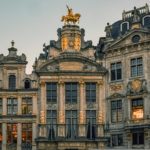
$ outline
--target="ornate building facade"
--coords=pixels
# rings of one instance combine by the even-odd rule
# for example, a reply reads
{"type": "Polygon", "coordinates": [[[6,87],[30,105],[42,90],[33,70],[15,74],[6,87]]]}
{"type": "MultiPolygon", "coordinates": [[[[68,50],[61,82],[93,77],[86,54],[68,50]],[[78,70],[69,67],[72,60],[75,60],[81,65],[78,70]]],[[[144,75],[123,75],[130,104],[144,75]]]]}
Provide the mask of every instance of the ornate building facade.
{"type": "Polygon", "coordinates": [[[13,42],[11,47],[7,56],[0,54],[0,113],[1,117],[0,122],[0,135],[1,149],[6,150],[67,150],[83,150],[112,148],[127,149],[138,148],[143,149],[145,148],[150,149],[150,105],[149,101],[150,97],[149,93],[150,85],[149,57],[150,55],[150,13],[147,3],[144,7],[138,8],[134,7],[131,11],[124,11],[122,15],[122,19],[110,25],[108,22],[105,29],[106,37],[100,37],[99,42],[97,46],[93,46],[92,41],[84,41],[85,30],[76,25],[81,15],[77,13],[74,15],[73,10],[68,7],[68,15],[61,17],[64,22],[63,27],[57,30],[58,41],[51,40],[49,45],[43,45],[43,52],[35,61],[32,74],[28,75],[25,72],[27,62],[24,54],[19,56],[13,42]]]}

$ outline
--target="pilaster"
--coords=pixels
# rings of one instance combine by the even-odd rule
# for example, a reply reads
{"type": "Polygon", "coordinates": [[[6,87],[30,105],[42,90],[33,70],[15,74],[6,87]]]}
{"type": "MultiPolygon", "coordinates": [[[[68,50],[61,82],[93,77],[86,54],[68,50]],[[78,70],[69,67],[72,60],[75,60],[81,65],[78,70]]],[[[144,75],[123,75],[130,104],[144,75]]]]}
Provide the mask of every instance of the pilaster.
{"type": "Polygon", "coordinates": [[[6,150],[7,138],[7,124],[6,123],[2,123],[2,150],[6,150]]]}
{"type": "Polygon", "coordinates": [[[22,124],[20,123],[18,123],[17,132],[17,150],[21,150],[22,138],[22,124]]]}

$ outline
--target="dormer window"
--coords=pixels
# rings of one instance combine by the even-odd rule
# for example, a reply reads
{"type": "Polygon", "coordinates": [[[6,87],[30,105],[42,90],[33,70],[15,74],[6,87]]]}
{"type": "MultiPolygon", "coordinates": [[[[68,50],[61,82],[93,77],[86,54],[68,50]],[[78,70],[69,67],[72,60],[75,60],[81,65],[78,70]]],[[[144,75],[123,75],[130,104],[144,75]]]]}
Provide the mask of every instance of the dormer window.
{"type": "Polygon", "coordinates": [[[26,79],[24,82],[24,88],[26,89],[30,89],[31,88],[31,84],[29,79],[26,79]]]}
{"type": "Polygon", "coordinates": [[[150,15],[146,15],[148,16],[143,17],[143,26],[146,27],[150,27],[150,15]]]}
{"type": "Polygon", "coordinates": [[[16,89],[16,76],[14,75],[9,75],[9,89],[13,90],[16,89]]]}
{"type": "Polygon", "coordinates": [[[121,30],[122,34],[126,33],[127,31],[128,29],[129,31],[129,22],[123,22],[121,25],[121,30]]]}

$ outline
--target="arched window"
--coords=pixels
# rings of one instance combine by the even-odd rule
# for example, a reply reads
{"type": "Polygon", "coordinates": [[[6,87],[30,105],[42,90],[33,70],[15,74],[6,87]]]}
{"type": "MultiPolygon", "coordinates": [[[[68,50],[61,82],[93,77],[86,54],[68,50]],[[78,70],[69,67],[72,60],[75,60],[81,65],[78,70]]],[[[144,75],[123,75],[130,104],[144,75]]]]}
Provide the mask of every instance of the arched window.
{"type": "Polygon", "coordinates": [[[26,79],[24,83],[24,88],[26,89],[30,89],[31,88],[31,84],[29,79],[26,79]]]}
{"type": "Polygon", "coordinates": [[[129,28],[129,22],[123,22],[121,25],[121,31],[123,35],[129,28]]]}
{"type": "Polygon", "coordinates": [[[143,26],[146,27],[150,27],[150,15],[143,17],[143,26]]]}
{"type": "Polygon", "coordinates": [[[14,90],[12,89],[16,89],[16,76],[14,75],[9,75],[9,89],[14,90]]]}

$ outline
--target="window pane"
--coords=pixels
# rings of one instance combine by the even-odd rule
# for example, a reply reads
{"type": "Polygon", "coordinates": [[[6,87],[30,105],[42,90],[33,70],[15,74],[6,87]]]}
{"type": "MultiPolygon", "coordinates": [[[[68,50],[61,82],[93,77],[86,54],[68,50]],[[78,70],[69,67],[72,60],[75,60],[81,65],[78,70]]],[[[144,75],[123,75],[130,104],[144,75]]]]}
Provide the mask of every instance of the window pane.
{"type": "Polygon", "coordinates": [[[14,75],[10,75],[9,78],[9,89],[13,89],[12,90],[16,89],[16,76],[14,75]]]}
{"type": "Polygon", "coordinates": [[[9,98],[7,101],[7,114],[10,115],[16,115],[18,111],[18,103],[17,99],[13,98],[9,98]]]}
{"type": "Polygon", "coordinates": [[[17,143],[17,124],[7,124],[7,143],[10,144],[17,143]]]}
{"type": "Polygon", "coordinates": [[[96,102],[96,83],[86,83],[86,101],[89,102],[96,102]]]}
{"type": "Polygon", "coordinates": [[[47,96],[47,102],[51,102],[56,103],[57,101],[57,83],[48,83],[46,84],[46,88],[47,92],[46,90],[47,96]]]}
{"type": "Polygon", "coordinates": [[[79,84],[75,83],[66,83],[65,86],[65,95],[66,103],[77,103],[77,85],[79,84]]]}
{"type": "Polygon", "coordinates": [[[22,124],[22,143],[32,143],[32,124],[22,124]]]}
{"type": "Polygon", "coordinates": [[[32,113],[32,98],[28,97],[24,98],[22,100],[22,114],[30,115],[29,114],[31,115],[32,113]]]}

